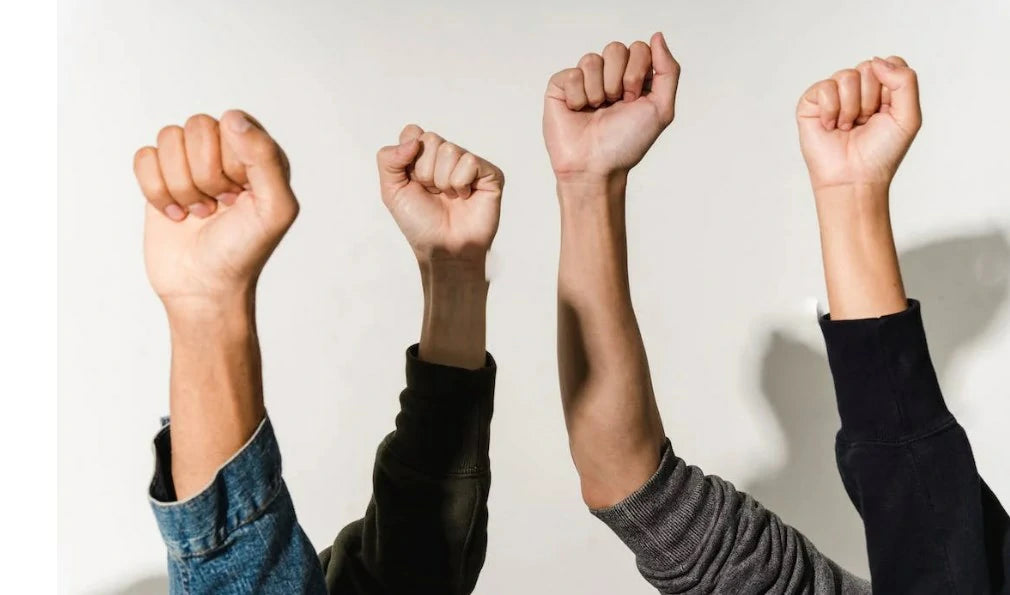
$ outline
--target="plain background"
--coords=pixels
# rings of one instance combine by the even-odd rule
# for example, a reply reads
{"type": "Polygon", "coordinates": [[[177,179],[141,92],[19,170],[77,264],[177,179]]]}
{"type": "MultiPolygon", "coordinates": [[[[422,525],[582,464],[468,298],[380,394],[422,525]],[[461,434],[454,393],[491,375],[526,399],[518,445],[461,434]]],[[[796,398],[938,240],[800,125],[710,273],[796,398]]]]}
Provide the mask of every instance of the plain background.
{"type": "Polygon", "coordinates": [[[422,302],[416,264],[378,196],[373,153],[413,121],[500,164],[507,178],[489,307],[489,348],[500,364],[493,429],[490,543],[478,593],[650,593],[628,550],[583,508],[566,444],[556,378],[554,297],[559,225],[553,182],[540,131],[542,93],[549,75],[615,39],[629,43],[662,29],[683,68],[675,122],[632,175],[629,193],[630,259],[635,301],[667,430],[680,456],[751,491],[845,567],[866,575],[862,528],[837,479],[832,452],[837,417],[813,305],[824,296],[815,217],[792,117],[795,101],[808,84],[876,54],[902,54],[920,73],[925,123],[893,186],[893,211],[909,294],[922,300],[935,361],[951,407],[970,435],[979,467],[1003,502],[1010,503],[1005,436],[1010,410],[1010,191],[1007,184],[1010,78],[1010,2],[601,2],[165,2],[127,0],[62,3],[59,18],[59,573],[61,593],[156,593],[164,590],[164,552],[144,494],[152,469],[151,439],[167,407],[168,337],[163,313],[145,278],[141,249],[143,200],[132,177],[131,156],[166,124],[241,106],[264,122],[290,155],[302,215],[268,265],[260,287],[259,315],[267,399],[284,454],[285,474],[303,525],[318,549],[327,545],[343,525],[364,513],[375,447],[391,427],[403,378],[403,349],[417,340],[422,302]]]}

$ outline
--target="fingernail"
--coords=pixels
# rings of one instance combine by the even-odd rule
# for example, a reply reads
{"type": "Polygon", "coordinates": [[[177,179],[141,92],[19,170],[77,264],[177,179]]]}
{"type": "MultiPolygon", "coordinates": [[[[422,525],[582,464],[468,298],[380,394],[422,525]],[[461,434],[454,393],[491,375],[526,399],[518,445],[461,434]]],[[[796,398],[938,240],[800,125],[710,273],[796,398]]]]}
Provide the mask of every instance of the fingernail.
{"type": "Polygon", "coordinates": [[[205,204],[201,203],[196,203],[188,206],[189,213],[199,218],[204,218],[209,216],[210,212],[209,208],[205,204]]]}
{"type": "Polygon", "coordinates": [[[235,116],[231,117],[229,124],[232,131],[238,133],[245,133],[251,126],[251,122],[243,115],[241,113],[235,112],[235,116]]]}
{"type": "Polygon", "coordinates": [[[879,57],[874,57],[874,61],[879,61],[882,65],[889,69],[894,69],[895,65],[879,57]]]}
{"type": "Polygon", "coordinates": [[[227,206],[231,206],[235,201],[237,197],[237,193],[231,192],[227,192],[219,195],[214,198],[227,206]]]}
{"type": "Polygon", "coordinates": [[[175,221],[180,221],[185,218],[185,212],[176,204],[169,204],[165,209],[165,214],[171,219],[175,221]]]}
{"type": "Polygon", "coordinates": [[[839,129],[845,131],[846,131],[852,128],[852,124],[850,123],[844,123],[840,125],[839,124],[839,129]]]}
{"type": "Polygon", "coordinates": [[[832,120],[827,122],[827,130],[834,130],[836,126],[836,121],[832,120]]]}

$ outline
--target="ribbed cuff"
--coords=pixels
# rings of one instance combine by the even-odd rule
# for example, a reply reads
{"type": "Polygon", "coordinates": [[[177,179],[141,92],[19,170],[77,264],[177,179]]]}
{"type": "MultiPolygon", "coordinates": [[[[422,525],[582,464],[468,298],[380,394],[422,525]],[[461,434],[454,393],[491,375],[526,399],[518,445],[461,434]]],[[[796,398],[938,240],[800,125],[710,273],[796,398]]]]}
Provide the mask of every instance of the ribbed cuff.
{"type": "Polygon", "coordinates": [[[406,388],[400,395],[401,410],[396,419],[396,429],[384,443],[396,459],[413,468],[427,473],[456,474],[485,473],[489,468],[488,457],[490,422],[492,416],[496,364],[491,355],[487,353],[484,367],[472,370],[429,363],[418,359],[418,344],[408,348],[406,355],[406,388]]]}
{"type": "Polygon", "coordinates": [[[928,350],[919,302],[909,299],[909,308],[902,312],[874,319],[832,321],[828,315],[821,318],[820,325],[826,342],[828,357],[833,377],[842,428],[839,438],[849,442],[866,441],[899,442],[916,438],[934,431],[951,422],[952,418],[944,402],[928,350]]]}
{"type": "Polygon", "coordinates": [[[591,513],[608,525],[623,542],[635,553],[640,565],[655,570],[678,564],[696,554],[710,528],[708,520],[713,517],[711,490],[706,488],[704,475],[695,467],[690,467],[674,453],[671,442],[667,438],[659,465],[653,476],[637,490],[615,505],[600,509],[591,509],[591,513]]]}
{"type": "Polygon", "coordinates": [[[196,495],[184,501],[177,501],[171,477],[171,448],[170,425],[166,425],[154,439],[156,466],[149,493],[149,500],[162,536],[170,553],[178,557],[198,555],[211,551],[223,545],[233,531],[260,515],[270,504],[282,488],[280,453],[269,418],[265,418],[247,443],[219,469],[208,486],[196,495]]]}

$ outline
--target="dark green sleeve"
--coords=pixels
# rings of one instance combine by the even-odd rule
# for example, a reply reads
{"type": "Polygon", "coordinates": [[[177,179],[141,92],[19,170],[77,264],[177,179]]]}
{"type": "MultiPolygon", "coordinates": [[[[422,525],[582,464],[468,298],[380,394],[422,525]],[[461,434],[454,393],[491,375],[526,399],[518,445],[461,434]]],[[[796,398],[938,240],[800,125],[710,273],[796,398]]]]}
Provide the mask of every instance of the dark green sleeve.
{"type": "Polygon", "coordinates": [[[472,592],[484,561],[487,542],[487,501],[490,484],[488,449],[496,365],[489,354],[482,369],[468,370],[427,363],[417,359],[417,344],[407,350],[406,387],[400,396],[401,409],[396,418],[396,429],[379,444],[373,474],[373,494],[364,517],[342,529],[332,546],[320,554],[330,594],[415,593],[463,594],[472,592]]]}

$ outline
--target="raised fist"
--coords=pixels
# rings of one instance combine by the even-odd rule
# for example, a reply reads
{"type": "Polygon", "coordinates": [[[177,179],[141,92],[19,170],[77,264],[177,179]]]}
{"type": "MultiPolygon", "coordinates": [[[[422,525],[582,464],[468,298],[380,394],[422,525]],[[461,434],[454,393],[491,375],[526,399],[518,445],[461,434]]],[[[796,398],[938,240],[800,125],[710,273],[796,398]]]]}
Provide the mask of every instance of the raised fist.
{"type": "Polygon", "coordinates": [[[814,190],[843,186],[887,188],[921,125],[921,114],[916,73],[901,58],[893,56],[885,60],[878,58],[860,63],[856,68],[842,70],[810,87],[802,96],[797,107],[797,118],[802,152],[809,170],[814,190]]]}
{"type": "Polygon", "coordinates": [[[381,194],[383,201],[420,261],[425,262],[438,258],[480,260],[484,258],[497,231],[504,180],[503,173],[496,166],[431,132],[412,124],[406,126],[400,134],[400,144],[383,147],[377,154],[381,194]]]}
{"type": "Polygon", "coordinates": [[[258,122],[242,112],[233,110],[224,113],[220,122],[207,115],[196,115],[188,119],[184,127],[168,126],[159,131],[156,147],[142,147],[134,156],[134,171],[147,201],[145,231],[145,260],[150,283],[166,305],[197,300],[213,304],[252,290],[264,264],[298,213],[298,204],[289,185],[289,166],[284,153],[258,122]]]}
{"type": "Polygon", "coordinates": [[[618,42],[609,43],[600,54],[585,54],[576,67],[562,70],[551,77],[545,96],[543,128],[547,148],[553,168],[557,176],[582,175],[604,177],[619,172],[626,172],[639,162],[663,130],[673,121],[675,99],[681,67],[674,59],[661,33],[655,33],[648,45],[638,40],[628,47],[618,42]]]}

